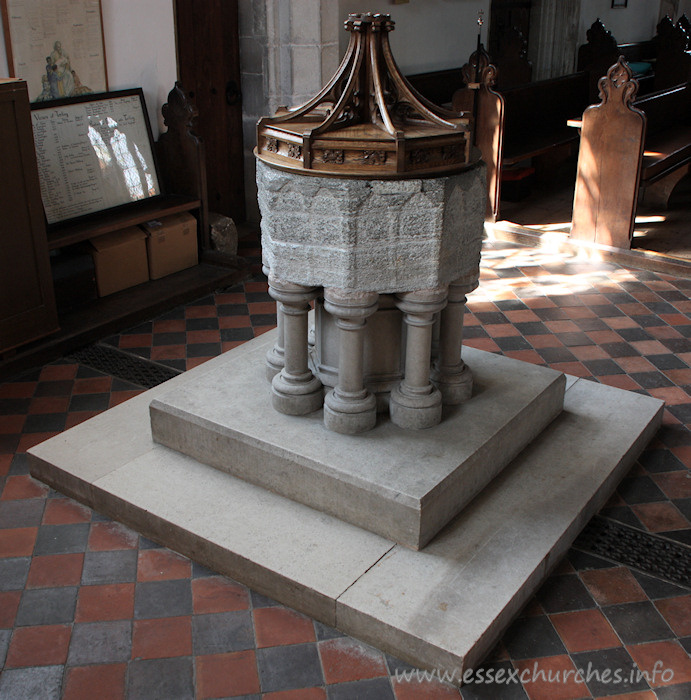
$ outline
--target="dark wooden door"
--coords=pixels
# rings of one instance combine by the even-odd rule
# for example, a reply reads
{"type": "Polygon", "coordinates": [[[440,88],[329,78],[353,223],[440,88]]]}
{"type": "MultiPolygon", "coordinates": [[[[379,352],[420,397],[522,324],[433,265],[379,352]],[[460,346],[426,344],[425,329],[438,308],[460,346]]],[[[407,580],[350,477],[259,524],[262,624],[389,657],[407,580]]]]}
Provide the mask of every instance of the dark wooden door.
{"type": "Polygon", "coordinates": [[[177,35],[178,73],[180,81],[188,96],[198,109],[197,131],[205,143],[209,209],[231,217],[237,222],[245,218],[242,127],[242,109],[240,89],[238,0],[175,0],[177,35]]]}
{"type": "Polygon", "coordinates": [[[16,80],[0,81],[0,161],[2,165],[3,183],[0,189],[0,324],[0,354],[16,347],[54,332],[58,327],[42,202],[41,198],[26,82],[16,80]]]}
{"type": "Polygon", "coordinates": [[[490,12],[490,21],[488,43],[490,56],[493,64],[498,67],[498,88],[502,89],[531,82],[532,76],[532,68],[527,58],[532,0],[492,0],[490,12]]]}

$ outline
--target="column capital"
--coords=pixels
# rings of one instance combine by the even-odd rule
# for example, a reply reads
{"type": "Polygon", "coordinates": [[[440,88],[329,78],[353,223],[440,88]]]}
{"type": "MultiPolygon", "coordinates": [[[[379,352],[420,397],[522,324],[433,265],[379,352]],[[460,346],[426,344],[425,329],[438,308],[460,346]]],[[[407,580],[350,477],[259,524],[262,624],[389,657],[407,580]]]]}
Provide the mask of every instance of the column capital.
{"type": "Polygon", "coordinates": [[[397,293],[396,296],[396,304],[399,309],[405,313],[414,315],[423,314],[432,314],[436,313],[445,307],[447,302],[448,289],[446,285],[441,287],[397,293]]]}
{"type": "Polygon", "coordinates": [[[354,320],[359,319],[363,320],[370,316],[377,310],[378,306],[379,294],[375,292],[367,292],[351,290],[329,287],[324,289],[324,307],[326,311],[337,318],[348,319],[354,320]]]}
{"type": "Polygon", "coordinates": [[[268,282],[269,284],[269,294],[280,303],[289,305],[306,304],[316,297],[320,288],[316,287],[308,287],[277,278],[270,274],[268,282]]]}

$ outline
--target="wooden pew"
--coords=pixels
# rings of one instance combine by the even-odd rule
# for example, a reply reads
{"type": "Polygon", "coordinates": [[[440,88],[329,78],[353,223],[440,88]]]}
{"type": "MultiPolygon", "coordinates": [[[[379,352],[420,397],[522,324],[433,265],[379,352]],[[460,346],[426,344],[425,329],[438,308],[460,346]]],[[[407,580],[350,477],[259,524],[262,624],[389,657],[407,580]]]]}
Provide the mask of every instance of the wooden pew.
{"type": "Polygon", "coordinates": [[[641,185],[652,204],[664,206],[674,186],[689,169],[691,161],[691,86],[687,84],[650,94],[636,101],[637,84],[627,63],[621,57],[600,82],[600,104],[590,106],[583,114],[577,176],[574,198],[571,238],[622,248],[630,248],[641,185]]]}
{"type": "MultiPolygon", "coordinates": [[[[674,25],[669,17],[665,17],[658,25],[657,29],[656,44],[657,51],[655,68],[654,85],[655,90],[665,89],[691,80],[691,53],[689,43],[689,36],[681,19],[674,25]]],[[[689,20],[685,15],[684,19],[687,25],[689,20]]]]}

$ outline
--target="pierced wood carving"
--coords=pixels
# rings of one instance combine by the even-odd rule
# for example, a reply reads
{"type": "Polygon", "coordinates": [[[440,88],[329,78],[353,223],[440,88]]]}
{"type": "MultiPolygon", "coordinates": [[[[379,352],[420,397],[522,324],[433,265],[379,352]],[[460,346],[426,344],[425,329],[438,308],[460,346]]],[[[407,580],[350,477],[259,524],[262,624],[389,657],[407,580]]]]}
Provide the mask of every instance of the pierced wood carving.
{"type": "Polygon", "coordinates": [[[351,33],[348,48],[336,73],[316,96],[301,106],[292,109],[280,108],[275,116],[262,118],[257,125],[257,156],[272,165],[313,174],[323,174],[371,177],[402,177],[409,171],[443,174],[468,168],[470,158],[469,137],[471,117],[435,105],[417,92],[401,73],[393,57],[389,42],[389,33],[395,28],[389,14],[350,14],[344,28],[351,33]],[[296,138],[302,140],[302,146],[295,145],[296,138]],[[449,145],[457,146],[451,150],[442,150],[449,145]]]}

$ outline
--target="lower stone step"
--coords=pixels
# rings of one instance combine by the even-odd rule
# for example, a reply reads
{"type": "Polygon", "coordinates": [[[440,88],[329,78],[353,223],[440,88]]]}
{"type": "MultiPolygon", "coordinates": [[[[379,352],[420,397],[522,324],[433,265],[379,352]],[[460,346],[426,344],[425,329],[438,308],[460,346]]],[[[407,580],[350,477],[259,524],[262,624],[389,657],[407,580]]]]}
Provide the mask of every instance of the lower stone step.
{"type": "Polygon", "coordinates": [[[217,369],[232,373],[235,363],[267,343],[252,341],[34,447],[29,452],[31,473],[51,486],[136,529],[147,536],[265,594],[413,664],[457,674],[477,665],[501,636],[511,620],[556,565],[582,527],[603,504],[660,425],[663,403],[658,400],[583,380],[569,378],[563,413],[421,552],[409,548],[227,474],[153,442],[148,419],[149,403],[177,387],[193,387],[217,369]]]}

